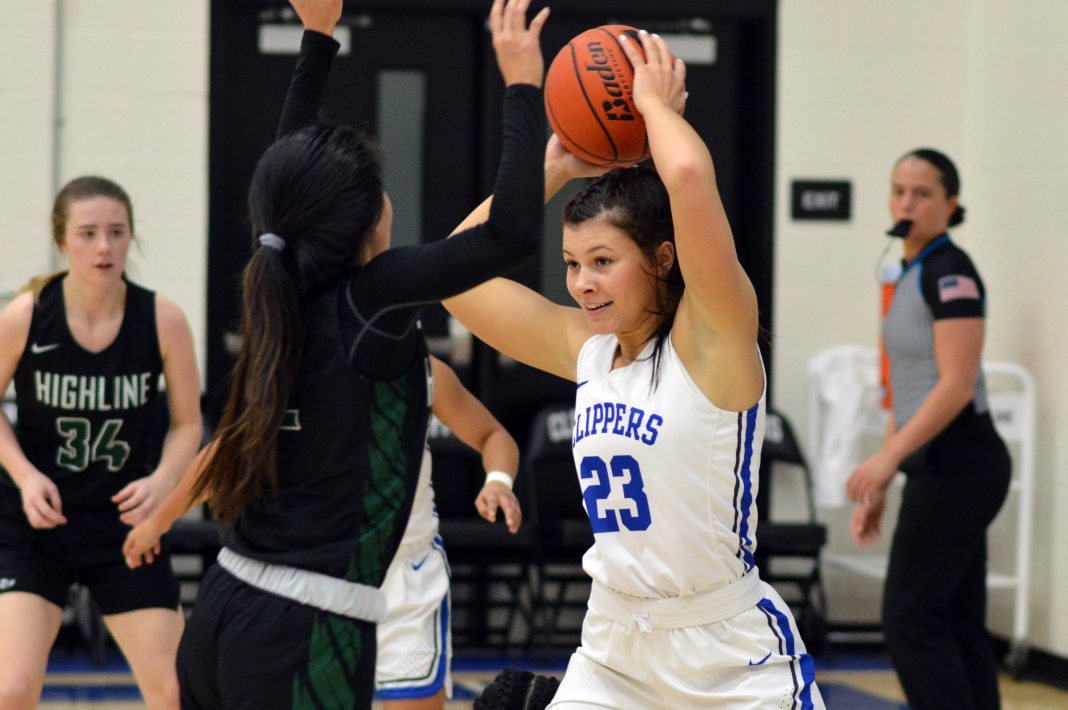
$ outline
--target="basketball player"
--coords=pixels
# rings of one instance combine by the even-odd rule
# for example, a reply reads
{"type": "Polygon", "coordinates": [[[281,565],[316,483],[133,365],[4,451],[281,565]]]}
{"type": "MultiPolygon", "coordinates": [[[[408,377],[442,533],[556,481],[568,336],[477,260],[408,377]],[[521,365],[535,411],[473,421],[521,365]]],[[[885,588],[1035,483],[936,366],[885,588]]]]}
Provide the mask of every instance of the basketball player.
{"type": "Polygon", "coordinates": [[[177,583],[164,548],[160,565],[131,572],[122,561],[122,544],[129,526],[145,519],[172,489],[200,443],[199,383],[191,331],[179,306],[124,278],[127,255],[134,233],[133,208],[125,190],[106,178],[88,176],[73,179],[57,194],[52,211],[53,240],[68,259],[69,271],[35,280],[0,313],[0,392],[15,379],[17,432],[5,416],[0,420],[0,543],[0,706],[6,710],[38,706],[49,652],[58,633],[71,584],[77,582],[88,588],[109,630],[126,657],[149,709],[179,707],[174,660],[183,626],[177,583]],[[161,407],[169,409],[169,430],[159,431],[161,407]],[[166,378],[166,395],[159,389],[161,373],[166,378]]]}
{"type": "MultiPolygon", "coordinates": [[[[438,533],[438,516],[434,506],[430,451],[425,449],[423,455],[417,491],[405,533],[382,586],[387,605],[387,619],[377,626],[378,655],[375,681],[386,710],[431,710],[444,708],[446,695],[451,696],[451,653],[449,571],[443,542],[438,533]]],[[[465,388],[450,366],[431,356],[433,379],[433,413],[456,437],[480,453],[487,480],[474,503],[481,516],[492,523],[501,509],[510,532],[517,533],[521,522],[521,508],[511,488],[520,462],[517,443],[482,403],[465,388]]]]}
{"type": "Polygon", "coordinates": [[[282,118],[279,139],[260,157],[248,195],[254,252],[243,274],[242,344],[217,436],[202,453],[189,492],[129,536],[126,551],[130,563],[154,557],[157,533],[171,523],[174,514],[205,495],[230,529],[218,562],[206,574],[177,656],[182,702],[186,708],[370,708],[374,687],[375,627],[387,610],[380,586],[404,531],[418,479],[428,424],[430,363],[416,322],[422,306],[464,291],[520,265],[537,251],[542,208],[541,85],[544,63],[537,40],[546,12],[525,23],[526,0],[495,0],[489,19],[498,63],[506,84],[502,154],[496,185],[506,198],[487,218],[456,238],[419,246],[389,249],[392,213],[375,147],[355,129],[307,123],[316,116],[330,63],[339,46],[330,36],[341,14],[342,0],[293,0],[306,31],[282,118]]]}
{"type": "Polygon", "coordinates": [[[890,233],[903,239],[904,271],[898,282],[883,332],[890,364],[893,411],[882,447],[851,474],[846,491],[856,503],[850,533],[862,545],[878,539],[887,488],[899,469],[908,475],[892,543],[883,598],[883,627],[888,649],[912,709],[951,708],[993,710],[1000,707],[997,677],[998,663],[986,626],[987,529],[1007,498],[1011,476],[1010,456],[992,421],[981,364],[985,325],[986,289],[970,257],[951,240],[947,230],[963,222],[964,210],[959,204],[960,178],[954,163],[940,151],[922,147],[905,155],[894,166],[889,204],[896,227],[890,233]]]}
{"type": "MultiPolygon", "coordinates": [[[[788,608],[755,568],[757,475],[764,425],[765,376],[757,345],[758,319],[756,293],[738,260],[707,147],[681,115],[685,69],[659,37],[642,32],[639,39],[619,39],[635,69],[634,103],[645,119],[656,172],[643,168],[614,169],[581,191],[565,206],[563,243],[568,289],[580,308],[561,307],[509,280],[497,279],[444,303],[448,309],[479,337],[510,357],[577,383],[573,446],[578,475],[595,540],[583,563],[594,581],[582,635],[551,708],[821,708],[814,668],[788,608]],[[516,313],[523,314],[523,328],[515,328],[516,313]]],[[[546,196],[552,196],[568,179],[603,172],[564,152],[554,136],[546,157],[546,196]]],[[[459,228],[484,218],[489,200],[459,228]]]]}

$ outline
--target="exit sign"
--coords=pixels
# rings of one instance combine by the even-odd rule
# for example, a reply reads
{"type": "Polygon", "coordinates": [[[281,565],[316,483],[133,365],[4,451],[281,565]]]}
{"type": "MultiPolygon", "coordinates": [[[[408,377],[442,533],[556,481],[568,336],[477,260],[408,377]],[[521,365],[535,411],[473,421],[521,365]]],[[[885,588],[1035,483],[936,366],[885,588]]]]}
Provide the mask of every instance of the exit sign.
{"type": "Polygon", "coordinates": [[[806,180],[793,180],[791,186],[791,217],[795,220],[815,220],[848,221],[851,217],[851,185],[850,181],[806,180]]]}

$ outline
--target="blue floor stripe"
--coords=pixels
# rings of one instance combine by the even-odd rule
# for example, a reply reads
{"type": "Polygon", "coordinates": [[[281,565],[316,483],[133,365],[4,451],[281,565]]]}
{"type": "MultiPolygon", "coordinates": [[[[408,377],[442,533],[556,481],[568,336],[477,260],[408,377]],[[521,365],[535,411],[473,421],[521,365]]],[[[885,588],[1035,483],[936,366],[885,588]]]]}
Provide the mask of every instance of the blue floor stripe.
{"type": "MultiPolygon", "coordinates": [[[[140,700],[140,693],[135,685],[65,685],[61,686],[46,686],[41,699],[46,702],[95,702],[140,700]]],[[[820,690],[827,706],[831,710],[839,709],[860,710],[908,710],[907,706],[869,694],[852,687],[834,683],[819,683],[820,690]]],[[[455,682],[453,700],[461,701],[474,700],[477,696],[477,690],[467,686],[462,682],[455,682]]]]}
{"type": "Polygon", "coordinates": [[[130,669],[122,654],[116,651],[108,653],[102,666],[92,662],[89,654],[85,652],[78,652],[53,650],[49,657],[47,668],[47,673],[90,673],[94,672],[117,673],[129,673],[130,669]]]}
{"type": "Polygon", "coordinates": [[[110,685],[94,685],[45,685],[42,694],[42,700],[48,702],[92,702],[141,700],[141,694],[136,685],[126,685],[122,684],[110,685]]]}
{"type": "MultiPolygon", "coordinates": [[[[570,654],[507,657],[488,653],[461,653],[454,656],[452,669],[459,672],[491,672],[506,667],[517,667],[543,673],[562,673],[566,667],[570,654]]],[[[120,653],[114,652],[109,653],[103,666],[93,664],[86,653],[55,650],[50,656],[47,671],[53,673],[113,672],[118,673],[129,672],[128,665],[120,653]]],[[[892,670],[892,666],[886,656],[877,652],[857,651],[841,652],[837,651],[814,657],[817,671],[846,670],[892,670]]]]}
{"type": "MultiPolygon", "coordinates": [[[[475,699],[481,684],[466,682],[461,676],[466,673],[494,674],[505,667],[520,667],[534,672],[562,677],[567,665],[568,656],[515,657],[507,658],[490,654],[461,654],[453,659],[454,700],[470,701],[475,699]]],[[[140,694],[132,679],[129,684],[53,684],[45,686],[42,699],[51,702],[84,702],[127,701],[140,699],[140,694]]],[[[816,680],[829,710],[907,710],[907,706],[865,692],[844,684],[821,682],[816,680]]],[[[59,675],[78,673],[128,673],[130,669],[120,654],[109,654],[104,666],[93,665],[86,653],[61,652],[57,650],[50,656],[47,673],[59,675]]],[[[817,671],[881,670],[892,671],[892,667],[882,654],[850,651],[826,654],[816,659],[817,671]]]]}

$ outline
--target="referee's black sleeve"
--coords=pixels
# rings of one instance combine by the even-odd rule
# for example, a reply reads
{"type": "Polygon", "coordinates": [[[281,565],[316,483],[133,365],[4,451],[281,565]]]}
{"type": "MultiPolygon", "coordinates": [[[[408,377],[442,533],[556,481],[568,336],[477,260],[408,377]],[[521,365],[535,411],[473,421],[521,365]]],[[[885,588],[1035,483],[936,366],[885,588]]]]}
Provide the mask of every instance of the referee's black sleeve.
{"type": "Polygon", "coordinates": [[[951,243],[930,255],[923,263],[920,283],[922,294],[934,320],[957,318],[982,318],[985,314],[985,288],[976,268],[968,255],[951,243]]]}

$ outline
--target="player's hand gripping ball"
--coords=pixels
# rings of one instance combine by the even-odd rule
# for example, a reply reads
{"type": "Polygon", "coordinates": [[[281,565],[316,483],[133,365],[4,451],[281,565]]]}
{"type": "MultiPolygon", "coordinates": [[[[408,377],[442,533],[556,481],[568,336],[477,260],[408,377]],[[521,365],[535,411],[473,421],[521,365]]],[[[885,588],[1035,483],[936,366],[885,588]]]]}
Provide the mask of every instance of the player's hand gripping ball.
{"type": "Polygon", "coordinates": [[[547,116],[553,131],[565,148],[584,161],[597,165],[628,166],[650,157],[644,119],[635,107],[632,94],[634,75],[633,67],[619,43],[619,36],[625,32],[640,51],[642,46],[636,29],[625,25],[607,25],[588,30],[573,38],[556,56],[547,72],[544,91],[547,116]]]}

